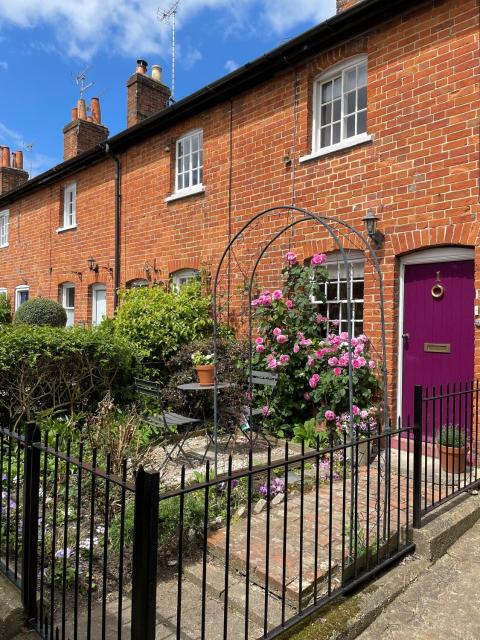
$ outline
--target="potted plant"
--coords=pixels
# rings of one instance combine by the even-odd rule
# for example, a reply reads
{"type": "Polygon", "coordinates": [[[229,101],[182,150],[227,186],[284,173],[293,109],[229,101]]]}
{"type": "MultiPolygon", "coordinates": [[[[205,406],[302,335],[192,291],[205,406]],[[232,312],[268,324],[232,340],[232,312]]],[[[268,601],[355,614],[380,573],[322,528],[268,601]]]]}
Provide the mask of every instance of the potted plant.
{"type": "Polygon", "coordinates": [[[378,434],[377,423],[377,413],[375,407],[367,409],[361,409],[357,406],[353,404],[353,426],[350,425],[351,418],[349,412],[345,412],[337,416],[331,411],[325,412],[326,420],[335,420],[337,428],[340,433],[344,432],[347,437],[347,442],[355,443],[355,447],[352,447],[352,455],[359,466],[365,466],[377,455],[378,441],[368,439],[378,434]]]}
{"type": "Polygon", "coordinates": [[[204,354],[199,351],[197,351],[192,354],[192,361],[195,367],[200,385],[204,385],[206,386],[214,384],[215,366],[213,354],[204,354]]]}
{"type": "Polygon", "coordinates": [[[466,438],[464,430],[458,425],[451,424],[445,425],[441,428],[439,436],[437,438],[437,448],[440,458],[442,469],[453,474],[460,474],[464,472],[466,467],[466,438]]]}

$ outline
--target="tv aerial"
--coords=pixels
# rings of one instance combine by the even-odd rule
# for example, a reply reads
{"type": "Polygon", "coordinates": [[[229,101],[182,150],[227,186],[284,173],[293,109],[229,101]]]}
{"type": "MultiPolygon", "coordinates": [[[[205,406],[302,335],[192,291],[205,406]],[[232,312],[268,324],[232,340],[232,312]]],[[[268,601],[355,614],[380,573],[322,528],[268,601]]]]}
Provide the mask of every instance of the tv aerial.
{"type": "Polygon", "coordinates": [[[75,77],[75,81],[79,89],[80,95],[80,99],[83,99],[86,92],[89,89],[94,85],[94,81],[87,82],[87,71],[90,69],[87,66],[83,71],[79,72],[75,77]]]}
{"type": "Polygon", "coordinates": [[[29,174],[30,178],[32,177],[33,165],[33,149],[35,142],[36,141],[33,141],[29,143],[23,143],[23,149],[28,153],[29,157],[29,174]]]}
{"type": "Polygon", "coordinates": [[[171,25],[172,29],[172,53],[171,92],[171,101],[174,102],[175,88],[175,41],[176,19],[176,14],[181,0],[175,0],[170,6],[169,8],[165,9],[159,8],[157,11],[157,18],[160,23],[171,25]]]}

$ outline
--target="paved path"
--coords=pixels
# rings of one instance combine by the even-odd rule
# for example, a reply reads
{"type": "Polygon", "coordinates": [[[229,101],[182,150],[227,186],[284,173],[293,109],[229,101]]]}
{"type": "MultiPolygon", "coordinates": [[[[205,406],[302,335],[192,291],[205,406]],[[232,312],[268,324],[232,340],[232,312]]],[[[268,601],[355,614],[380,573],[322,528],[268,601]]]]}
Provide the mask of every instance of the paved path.
{"type": "Polygon", "coordinates": [[[359,638],[363,640],[440,640],[478,640],[480,633],[480,521],[452,546],[446,554],[388,607],[381,615],[359,638]]]}

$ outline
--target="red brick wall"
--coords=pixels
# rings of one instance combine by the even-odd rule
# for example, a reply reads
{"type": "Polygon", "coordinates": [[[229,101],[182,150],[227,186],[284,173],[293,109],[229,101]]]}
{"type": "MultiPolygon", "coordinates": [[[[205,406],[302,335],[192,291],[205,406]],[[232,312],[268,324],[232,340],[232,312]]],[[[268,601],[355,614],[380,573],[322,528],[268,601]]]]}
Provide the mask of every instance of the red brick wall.
{"type": "MultiPolygon", "coordinates": [[[[437,0],[293,69],[289,67],[265,83],[121,153],[122,171],[121,282],[150,275],[152,280],[166,280],[172,270],[185,267],[214,268],[231,232],[235,232],[254,214],[273,205],[294,204],[328,216],[337,216],[361,230],[365,212],[371,207],[380,217],[380,228],[386,235],[385,247],[379,253],[385,285],[389,382],[393,401],[396,373],[398,285],[398,256],[412,250],[448,244],[476,247],[479,232],[478,175],[479,0],[437,0]],[[312,80],[335,62],[359,53],[368,53],[369,130],[374,142],[301,163],[297,159],[310,153],[312,80]],[[175,137],[196,127],[204,130],[204,193],[167,203],[163,200],[173,191],[175,137]],[[286,155],[294,161],[290,164],[283,162],[286,155]]],[[[57,296],[59,282],[76,282],[76,320],[89,320],[88,287],[96,280],[107,284],[109,313],[113,304],[112,276],[107,267],[114,267],[114,204],[113,161],[107,159],[77,174],[77,230],[58,233],[62,188],[70,179],[38,191],[11,206],[10,247],[0,250],[0,286],[12,291],[26,280],[33,295],[57,296]],[[102,267],[98,275],[87,270],[87,258],[92,255],[102,267]]],[[[268,252],[258,284],[275,278],[279,268],[278,256],[291,246],[306,258],[316,250],[334,250],[334,242],[310,223],[283,237],[276,251],[268,252]]],[[[243,282],[242,271],[273,227],[273,219],[255,227],[231,256],[231,292],[238,303],[243,282]]],[[[366,264],[366,329],[379,343],[377,293],[370,264],[366,264]]],[[[356,247],[353,236],[346,234],[345,245],[356,247]]],[[[480,289],[480,259],[478,255],[476,287],[480,289]]],[[[477,331],[477,350],[480,354],[480,335],[477,331]]],[[[225,272],[221,287],[227,288],[225,272]]],[[[476,372],[480,375],[480,356],[476,372]]]]}

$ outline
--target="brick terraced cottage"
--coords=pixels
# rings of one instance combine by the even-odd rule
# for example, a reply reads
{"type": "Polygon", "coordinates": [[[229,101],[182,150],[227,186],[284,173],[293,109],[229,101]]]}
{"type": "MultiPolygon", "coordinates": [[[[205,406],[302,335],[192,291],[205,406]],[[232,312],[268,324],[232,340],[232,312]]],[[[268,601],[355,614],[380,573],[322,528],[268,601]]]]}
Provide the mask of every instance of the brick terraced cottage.
{"type": "MultiPolygon", "coordinates": [[[[361,230],[366,213],[373,212],[386,239],[378,253],[385,279],[391,410],[409,412],[412,387],[421,372],[423,384],[434,384],[438,379],[467,380],[480,373],[480,331],[474,324],[480,318],[479,181],[479,0],[337,0],[337,15],[300,36],[177,103],[169,104],[170,91],[161,81],[161,69],[138,60],[136,71],[127,82],[127,129],[111,138],[103,123],[98,100],[93,99],[88,110],[81,100],[64,129],[64,162],[31,180],[23,169],[21,153],[3,149],[0,171],[0,286],[16,308],[30,296],[45,296],[60,300],[67,309],[69,323],[96,323],[114,312],[118,288],[169,280],[180,283],[202,269],[213,270],[230,235],[257,212],[272,206],[294,204],[325,215],[340,217],[361,230]],[[449,348],[439,354],[424,349],[426,344],[449,344],[449,348]],[[437,282],[445,288],[443,297],[432,296],[437,282]]],[[[371,270],[358,248],[350,247],[353,266],[356,330],[375,335],[378,319],[374,301],[371,270]]],[[[295,247],[305,259],[317,251],[327,251],[332,280],[343,280],[334,244],[313,227],[295,238],[295,247]]],[[[333,320],[343,313],[334,298],[325,310],[333,320]]],[[[228,277],[236,287],[239,274],[233,266],[228,277]]]]}

